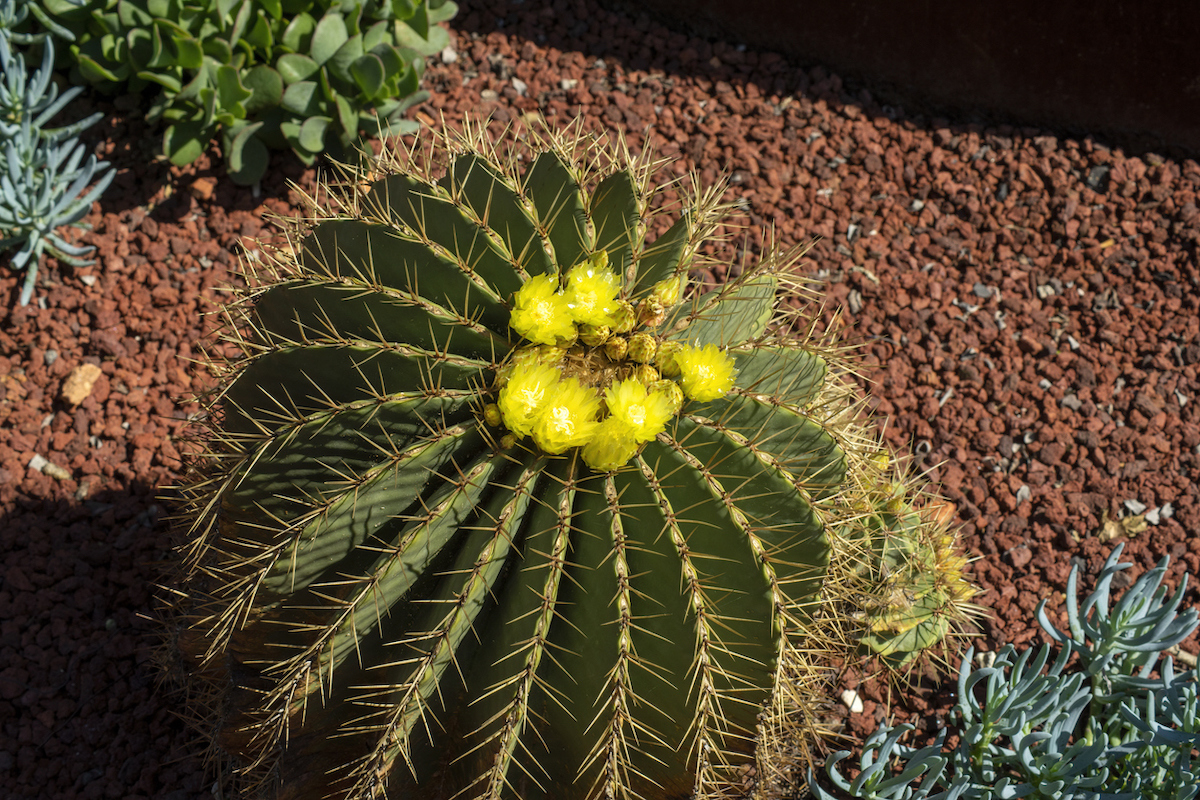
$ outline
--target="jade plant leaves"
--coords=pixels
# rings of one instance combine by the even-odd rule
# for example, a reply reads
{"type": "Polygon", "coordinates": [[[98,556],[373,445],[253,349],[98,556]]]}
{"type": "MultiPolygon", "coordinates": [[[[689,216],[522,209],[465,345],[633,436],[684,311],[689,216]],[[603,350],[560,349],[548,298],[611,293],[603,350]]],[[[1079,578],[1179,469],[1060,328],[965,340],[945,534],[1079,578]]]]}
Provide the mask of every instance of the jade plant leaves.
{"type": "Polygon", "coordinates": [[[177,166],[195,161],[215,136],[220,136],[230,176],[239,183],[254,182],[263,175],[266,147],[290,148],[307,163],[326,150],[337,156],[353,151],[365,136],[405,130],[404,111],[425,96],[418,91],[424,57],[445,47],[445,31],[435,24],[454,15],[456,4],[431,0],[156,0],[104,0],[86,16],[68,6],[61,13],[48,9],[75,40],[70,52],[78,78],[111,90],[137,92],[151,85],[159,91],[146,118],[168,125],[162,140],[165,155],[177,166]]]}

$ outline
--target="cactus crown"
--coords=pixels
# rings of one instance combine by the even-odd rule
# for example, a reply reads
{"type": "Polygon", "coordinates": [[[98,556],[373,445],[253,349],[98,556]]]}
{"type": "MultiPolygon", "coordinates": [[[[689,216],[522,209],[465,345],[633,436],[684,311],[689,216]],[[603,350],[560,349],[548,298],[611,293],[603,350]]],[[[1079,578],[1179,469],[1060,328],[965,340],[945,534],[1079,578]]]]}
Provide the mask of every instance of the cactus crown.
{"type": "Polygon", "coordinates": [[[711,292],[689,290],[686,281],[722,222],[721,188],[686,190],[680,217],[666,226],[650,179],[662,162],[581,132],[533,131],[504,152],[478,128],[418,150],[385,154],[371,179],[357,173],[319,190],[312,219],[292,224],[287,245],[269,254],[242,302],[229,307],[229,332],[244,358],[223,367],[206,457],[191,485],[190,575],[180,595],[188,620],[178,644],[206,693],[198,704],[221,707],[214,738],[284,797],[658,797],[729,794],[758,750],[760,780],[772,780],[785,764],[781,751],[802,752],[823,685],[815,665],[846,649],[844,626],[825,611],[864,590],[853,562],[870,549],[840,541],[837,526],[863,514],[845,497],[877,479],[869,458],[880,447],[840,374],[843,352],[791,304],[812,294],[790,271],[802,249],[772,255],[711,292]]]}

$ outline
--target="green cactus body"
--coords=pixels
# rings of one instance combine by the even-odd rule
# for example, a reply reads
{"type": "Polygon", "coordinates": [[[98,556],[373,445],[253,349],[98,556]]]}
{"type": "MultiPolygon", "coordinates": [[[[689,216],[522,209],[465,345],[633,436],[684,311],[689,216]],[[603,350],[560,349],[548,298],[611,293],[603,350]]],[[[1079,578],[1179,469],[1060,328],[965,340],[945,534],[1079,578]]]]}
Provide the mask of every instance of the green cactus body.
{"type": "Polygon", "coordinates": [[[830,561],[829,505],[860,457],[861,431],[847,421],[850,400],[827,385],[831,349],[793,330],[794,312],[776,309],[776,290],[793,288],[786,258],[770,259],[725,286],[697,297],[674,292],[721,212],[716,193],[701,194],[668,232],[647,242],[650,162],[607,151],[601,141],[546,135],[528,169],[497,155],[480,134],[449,141],[448,167],[437,180],[413,156],[381,167],[385,176],[363,190],[351,179],[341,213],[327,212],[277,255],[271,276],[240,308],[254,333],[213,406],[221,411],[206,480],[196,483],[191,624],[180,643],[225,701],[217,741],[253,766],[268,765],[282,797],[671,797],[720,795],[750,762],[761,712],[779,713],[778,676],[789,670],[830,561]],[[661,378],[602,342],[530,343],[511,328],[519,291],[542,276],[546,306],[568,301],[574,314],[627,316],[630,305],[652,291],[677,302],[657,326],[633,331],[670,343],[682,377],[661,378]],[[554,453],[539,445],[537,416],[524,436],[501,389],[540,374],[547,369],[602,409],[585,422],[598,432],[630,424],[627,446],[594,437],[554,453]],[[622,422],[630,407],[668,415],[665,424],[622,422]],[[588,280],[566,281],[567,270],[589,263],[588,280]],[[589,467],[589,452],[614,461],[609,469],[589,467]]]}

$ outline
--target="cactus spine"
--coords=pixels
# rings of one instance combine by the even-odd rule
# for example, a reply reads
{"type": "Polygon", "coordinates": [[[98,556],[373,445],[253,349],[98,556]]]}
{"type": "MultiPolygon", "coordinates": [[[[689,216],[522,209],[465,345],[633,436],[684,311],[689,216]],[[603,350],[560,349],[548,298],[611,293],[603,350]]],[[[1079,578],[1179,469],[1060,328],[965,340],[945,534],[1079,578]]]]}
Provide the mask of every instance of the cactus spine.
{"type": "Polygon", "coordinates": [[[837,379],[841,353],[775,296],[808,291],[789,271],[799,252],[774,255],[712,292],[683,292],[687,276],[723,218],[719,190],[695,191],[672,226],[651,240],[654,161],[580,133],[537,132],[526,167],[471,129],[428,150],[385,156],[372,184],[351,175],[274,256],[243,303],[230,307],[230,327],[246,358],[230,366],[214,404],[210,452],[192,486],[191,576],[180,596],[190,615],[179,646],[223,710],[214,736],[282,797],[712,797],[730,791],[740,766],[753,762],[755,734],[784,731],[820,690],[804,666],[839,643],[811,624],[818,599],[853,582],[841,558],[828,580],[834,521],[852,516],[839,491],[858,484],[878,440],[858,423],[851,395],[837,379]]]}

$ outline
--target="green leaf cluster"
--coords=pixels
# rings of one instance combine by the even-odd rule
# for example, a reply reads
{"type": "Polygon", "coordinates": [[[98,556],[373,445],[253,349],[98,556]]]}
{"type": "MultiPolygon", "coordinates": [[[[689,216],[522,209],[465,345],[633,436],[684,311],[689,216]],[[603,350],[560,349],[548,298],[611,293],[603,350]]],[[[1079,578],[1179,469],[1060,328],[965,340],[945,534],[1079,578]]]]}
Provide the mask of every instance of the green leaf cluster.
{"type": "Polygon", "coordinates": [[[176,166],[193,162],[219,135],[231,178],[242,184],[256,183],[268,168],[268,149],[290,149],[307,165],[324,151],[338,157],[353,151],[363,137],[407,131],[414,125],[403,118],[405,110],[429,96],[419,91],[425,56],[446,46],[447,34],[435,23],[451,17],[458,8],[448,0],[91,0],[85,9],[64,11],[58,21],[76,37],[69,51],[78,75],[95,85],[136,92],[149,89],[155,93],[146,118],[164,125],[163,152],[176,166]]]}
{"type": "Polygon", "coordinates": [[[1200,775],[1195,753],[1200,746],[1200,707],[1196,670],[1176,673],[1172,658],[1162,652],[1187,638],[1198,625],[1196,609],[1177,613],[1186,588],[1186,578],[1170,597],[1162,585],[1168,558],[1137,579],[1115,603],[1109,595],[1116,575],[1132,565],[1118,562],[1122,547],[1116,547],[1106,562],[1094,590],[1080,606],[1077,598],[1078,564],[1071,571],[1067,592],[1068,630],[1059,630],[1046,616],[1044,600],[1038,608],[1038,621],[1061,649],[1052,662],[1048,644],[1035,651],[1005,645],[987,667],[972,669],[973,650],[967,653],[960,669],[955,713],[959,745],[948,752],[944,748],[948,730],[943,729],[931,745],[918,749],[899,743],[912,726],[883,727],[866,741],[854,780],[846,779],[835,766],[851,754],[847,751],[836,752],[825,765],[834,793],[809,773],[809,788],[819,800],[853,797],[865,800],[985,800],[1029,797],[1062,800],[1194,800],[1200,793],[1200,775]]]}

